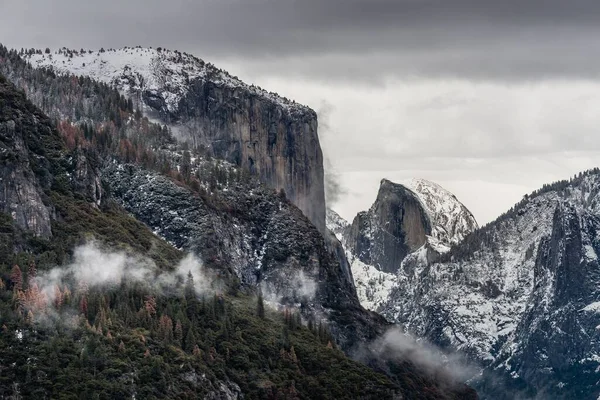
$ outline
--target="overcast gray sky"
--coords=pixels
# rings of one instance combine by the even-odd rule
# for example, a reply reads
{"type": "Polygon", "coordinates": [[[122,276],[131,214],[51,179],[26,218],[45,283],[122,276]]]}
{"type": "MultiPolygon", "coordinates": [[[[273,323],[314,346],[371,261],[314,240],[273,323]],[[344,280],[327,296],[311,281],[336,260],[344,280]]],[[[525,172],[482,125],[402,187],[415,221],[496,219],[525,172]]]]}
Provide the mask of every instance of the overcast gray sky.
{"type": "Polygon", "coordinates": [[[134,0],[130,1],[32,0],[0,0],[0,42],[10,47],[52,47],[93,48],[131,45],[160,46],[191,52],[226,69],[241,78],[314,107],[320,114],[322,145],[347,192],[334,207],[347,219],[372,203],[381,177],[402,181],[414,176],[434,180],[455,193],[473,212],[481,223],[488,222],[519,200],[522,195],[546,183],[598,165],[600,150],[600,7],[599,1],[369,0],[134,0]]]}

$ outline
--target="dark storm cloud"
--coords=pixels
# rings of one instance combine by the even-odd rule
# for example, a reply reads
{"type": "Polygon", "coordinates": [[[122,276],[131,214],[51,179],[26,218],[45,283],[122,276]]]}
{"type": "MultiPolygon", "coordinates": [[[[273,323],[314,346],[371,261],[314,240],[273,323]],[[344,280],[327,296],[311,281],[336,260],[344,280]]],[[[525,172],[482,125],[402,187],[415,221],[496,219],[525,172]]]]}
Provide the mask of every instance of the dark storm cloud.
{"type": "Polygon", "coordinates": [[[63,0],[4,0],[0,5],[0,40],[14,47],[46,46],[97,47],[132,45],[161,46],[186,50],[207,58],[245,60],[262,72],[267,64],[302,75],[372,78],[376,75],[464,77],[475,79],[518,79],[564,77],[597,78],[600,65],[600,1],[550,1],[401,0],[219,0],[207,1],[179,0],[111,0],[99,1],[63,0]],[[317,62],[323,57],[327,57],[327,63],[317,62]]]}

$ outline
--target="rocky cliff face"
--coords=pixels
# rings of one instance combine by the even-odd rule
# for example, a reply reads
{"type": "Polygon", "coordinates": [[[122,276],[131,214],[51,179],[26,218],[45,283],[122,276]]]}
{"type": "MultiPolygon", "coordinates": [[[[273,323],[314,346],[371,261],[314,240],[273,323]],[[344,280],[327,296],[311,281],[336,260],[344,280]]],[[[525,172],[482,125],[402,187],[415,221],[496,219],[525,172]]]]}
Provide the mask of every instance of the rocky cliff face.
{"type": "Polygon", "coordinates": [[[381,183],[376,201],[368,212],[359,213],[355,218],[348,232],[345,242],[347,249],[358,257],[363,263],[375,266],[380,271],[391,273],[396,272],[405,257],[425,244],[428,235],[431,235],[432,228],[430,219],[423,205],[415,193],[403,186],[384,179],[381,183]]]}
{"type": "Polygon", "coordinates": [[[329,231],[335,235],[341,242],[345,235],[345,231],[349,228],[350,224],[332,209],[328,208],[326,215],[326,225],[329,231]]]}
{"type": "Polygon", "coordinates": [[[325,225],[325,212],[323,158],[317,133],[317,114],[309,108],[251,85],[246,85],[238,79],[191,55],[174,51],[139,48],[125,48],[117,50],[86,52],[63,50],[49,54],[32,54],[27,57],[34,67],[49,67],[58,72],[90,77],[113,85],[139,105],[145,113],[168,124],[176,136],[197,146],[202,146],[214,156],[228,161],[251,171],[270,187],[284,190],[288,198],[301,209],[323,233],[325,225]]]}
{"type": "Polygon", "coordinates": [[[77,191],[82,198],[96,205],[100,204],[103,193],[98,169],[90,160],[81,149],[69,154],[62,145],[62,140],[49,119],[25,99],[24,94],[16,92],[14,88],[4,77],[0,78],[0,211],[9,215],[20,228],[42,238],[52,237],[52,221],[54,217],[54,210],[49,198],[50,189],[58,190],[69,189],[77,191]]]}
{"type": "Polygon", "coordinates": [[[0,105],[2,111],[0,118],[0,211],[10,215],[19,227],[32,232],[37,236],[48,237],[52,235],[50,218],[51,210],[42,202],[43,191],[31,168],[30,159],[33,155],[29,151],[23,139],[29,129],[37,130],[43,129],[31,115],[25,116],[15,112],[11,107],[12,99],[4,97],[4,93],[0,93],[2,97],[0,105]]]}

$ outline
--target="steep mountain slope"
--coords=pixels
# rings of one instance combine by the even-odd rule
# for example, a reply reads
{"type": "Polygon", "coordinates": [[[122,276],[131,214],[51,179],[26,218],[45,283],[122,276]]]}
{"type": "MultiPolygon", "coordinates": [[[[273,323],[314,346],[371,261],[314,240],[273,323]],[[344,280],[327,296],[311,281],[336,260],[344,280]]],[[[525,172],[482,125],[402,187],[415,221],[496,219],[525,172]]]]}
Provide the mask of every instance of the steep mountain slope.
{"type": "MultiPolygon", "coordinates": [[[[18,329],[25,329],[31,322],[27,313],[7,312],[15,303],[9,301],[17,281],[9,268],[16,261],[25,266],[34,255],[40,269],[65,264],[74,248],[92,235],[103,242],[149,255],[160,268],[172,269],[182,256],[114,204],[114,198],[176,246],[197,251],[226,284],[224,290],[251,290],[254,283],[262,283],[266,294],[274,294],[279,302],[299,308],[308,321],[329,323],[332,335],[349,354],[361,350],[361,361],[389,374],[392,381],[336,353],[321,352],[331,337],[320,328],[311,338],[310,328],[288,332],[290,317],[285,322],[271,316],[263,323],[247,312],[248,303],[254,301],[246,295],[227,294],[226,307],[215,297],[197,318],[207,324],[195,326],[188,311],[180,309],[191,300],[159,297],[157,303],[162,322],[145,319],[135,311],[154,293],[134,288],[94,293],[87,319],[93,330],[85,327],[75,333],[85,341],[60,343],[53,348],[67,353],[69,361],[89,343],[93,343],[92,363],[79,380],[70,379],[70,372],[78,366],[63,360],[68,369],[56,368],[55,364],[37,363],[35,372],[44,381],[40,395],[53,396],[46,377],[70,388],[74,393],[85,394],[121,376],[113,385],[127,395],[137,392],[144,396],[181,397],[177,390],[192,387],[197,396],[208,395],[213,384],[222,398],[236,398],[237,384],[248,398],[282,397],[288,392],[300,391],[299,397],[344,397],[339,381],[357,395],[389,398],[400,395],[413,398],[476,398],[473,391],[439,377],[434,379],[403,357],[381,359],[377,353],[369,354],[368,340],[382,334],[388,326],[382,318],[361,308],[352,286],[350,276],[327,249],[320,233],[283,195],[274,193],[229,167],[222,169],[215,163],[200,163],[208,168],[196,171],[199,182],[186,177],[185,169],[198,161],[199,156],[168,146],[153,153],[139,141],[137,150],[124,145],[100,147],[100,143],[113,141],[111,131],[83,128],[83,136],[75,135],[77,146],[68,150],[76,127],[60,130],[64,144],[57,141],[60,137],[47,118],[42,118],[54,141],[39,146],[36,140],[44,130],[34,130],[22,140],[46,151],[57,148],[57,155],[47,158],[50,168],[32,170],[42,186],[44,176],[50,182],[48,207],[53,210],[52,241],[28,237],[7,215],[1,230],[6,247],[2,261],[2,306],[7,307],[1,314],[8,329],[16,331],[16,340],[3,342],[7,357],[15,357],[17,368],[3,372],[4,382],[17,382],[22,386],[2,387],[3,395],[23,393],[23,383],[30,379],[31,367],[18,362],[30,341],[21,341],[18,329]],[[185,354],[164,333],[170,317],[175,334],[175,316],[180,316],[184,331],[193,327],[191,338],[203,337],[200,351],[183,343],[185,354]],[[119,161],[130,158],[154,167],[153,156],[161,159],[167,155],[178,162],[178,173],[167,178],[155,171],[119,161]],[[120,352],[120,344],[110,349],[109,331],[140,352],[120,352]],[[93,175],[93,170],[104,176],[102,196],[97,197],[96,179],[76,179],[93,175]],[[93,153],[103,154],[112,150],[119,150],[99,169],[93,153]],[[178,370],[172,363],[190,363],[194,372],[171,375],[178,370]],[[148,374],[160,376],[160,383],[154,390],[146,386],[148,374]],[[107,312],[117,327],[107,327],[99,309],[107,312]],[[132,388],[127,377],[139,370],[140,381],[132,388]],[[343,376],[333,377],[326,366],[336,365],[343,376]],[[208,364],[215,373],[206,375],[210,382],[199,380],[208,364]],[[93,184],[94,190],[81,187],[81,181],[93,184]],[[285,364],[299,357],[305,364],[285,364]],[[89,336],[100,331],[99,344],[89,336]],[[90,385],[86,388],[70,386],[78,382],[90,385]],[[315,298],[311,300],[311,280],[314,284],[315,298]],[[296,282],[309,282],[299,291],[296,282]],[[59,370],[66,373],[57,376],[48,373],[59,370]],[[244,341],[239,337],[265,339],[244,341]],[[200,179],[208,169],[207,181],[200,179]],[[116,301],[124,293],[126,301],[116,301]],[[293,380],[303,387],[294,388],[293,380]],[[108,310],[104,299],[110,299],[108,310]],[[310,377],[314,371],[320,378],[310,377]],[[260,348],[265,341],[269,348],[260,348]],[[11,352],[18,345],[19,353],[11,352]],[[219,317],[210,313],[211,307],[219,317]]],[[[119,113],[127,117],[120,129],[134,136],[137,123],[123,107],[119,113]]],[[[34,340],[42,347],[53,337],[51,331],[34,340]]],[[[51,84],[64,94],[63,80],[56,78],[51,84]]],[[[24,111],[8,112],[7,125],[24,111]]],[[[72,93],[81,93],[72,81],[65,83],[72,93]]],[[[29,107],[19,92],[6,89],[29,107]]],[[[30,124],[43,115],[36,110],[30,124]]],[[[164,174],[174,174],[169,166],[164,174]]],[[[106,98],[116,98],[107,91],[106,98]]]]}
{"type": "Polygon", "coordinates": [[[178,247],[194,250],[205,259],[210,260],[246,285],[259,285],[265,295],[265,299],[277,304],[300,309],[305,317],[325,321],[340,348],[376,369],[387,372],[403,389],[407,383],[407,375],[418,381],[419,385],[430,386],[433,394],[419,394],[424,398],[433,397],[468,398],[475,394],[452,383],[448,388],[431,380],[403,356],[399,358],[381,355],[378,349],[371,349],[369,344],[383,335],[391,326],[377,314],[367,312],[360,306],[352,281],[336,256],[327,249],[325,241],[318,231],[295,207],[279,196],[251,182],[232,185],[222,192],[216,192],[209,203],[167,179],[132,166],[110,166],[105,171],[107,181],[111,182],[113,195],[118,198],[125,208],[155,231],[178,247]]]}
{"type": "Polygon", "coordinates": [[[63,49],[47,53],[41,51],[24,53],[24,57],[36,68],[50,68],[57,73],[89,77],[115,87],[147,115],[169,125],[176,137],[189,142],[194,147],[203,147],[212,155],[249,170],[274,189],[284,189],[287,195],[311,220],[320,230],[324,232],[325,216],[323,158],[317,133],[317,115],[311,109],[254,86],[246,84],[225,72],[189,54],[176,51],[136,47],[130,48],[89,51],[63,49]]]}

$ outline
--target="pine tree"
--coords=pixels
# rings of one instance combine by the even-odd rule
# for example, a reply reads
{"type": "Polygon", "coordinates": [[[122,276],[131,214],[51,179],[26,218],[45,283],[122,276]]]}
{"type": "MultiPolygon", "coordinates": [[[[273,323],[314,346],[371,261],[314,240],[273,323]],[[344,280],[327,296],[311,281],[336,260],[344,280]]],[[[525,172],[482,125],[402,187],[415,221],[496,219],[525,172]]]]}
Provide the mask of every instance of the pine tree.
{"type": "Polygon", "coordinates": [[[186,301],[187,307],[187,316],[191,321],[195,320],[198,314],[198,301],[196,295],[194,280],[191,271],[188,272],[184,289],[184,296],[186,301]]]}
{"type": "Polygon", "coordinates": [[[199,347],[198,345],[195,345],[192,352],[193,355],[199,358],[202,356],[202,352],[199,347]]]}
{"type": "Polygon", "coordinates": [[[183,150],[181,165],[180,167],[181,173],[185,182],[189,182],[190,181],[191,173],[191,156],[189,151],[185,150],[184,152],[183,150]]]}
{"type": "Polygon", "coordinates": [[[292,362],[297,363],[298,361],[297,356],[295,352],[294,346],[291,346],[290,352],[290,358],[292,362]]]}
{"type": "Polygon", "coordinates": [[[171,341],[173,336],[173,326],[171,318],[167,315],[162,315],[159,320],[159,326],[158,330],[159,334],[159,337],[167,343],[171,341]]]}
{"type": "Polygon", "coordinates": [[[12,268],[10,277],[13,284],[13,290],[21,290],[22,288],[23,282],[23,278],[22,273],[20,268],[16,263],[12,268]]]}
{"type": "Polygon", "coordinates": [[[177,320],[175,327],[174,334],[174,338],[177,344],[180,346],[182,345],[183,335],[182,329],[183,330],[180,320],[177,320]]]}
{"type": "Polygon", "coordinates": [[[55,308],[60,309],[62,306],[64,302],[64,297],[62,292],[59,286],[55,284],[54,293],[54,304],[55,308]]]}
{"type": "Polygon", "coordinates": [[[37,269],[34,261],[32,260],[29,264],[28,268],[27,277],[27,281],[28,285],[36,278],[37,274],[37,269]]]}
{"type": "Polygon", "coordinates": [[[259,318],[264,319],[265,317],[265,310],[264,301],[262,293],[262,290],[259,289],[257,301],[257,314],[259,318]]]}
{"type": "Polygon", "coordinates": [[[185,345],[184,350],[189,353],[191,353],[196,345],[196,339],[193,331],[191,327],[190,327],[186,335],[185,340],[185,345]]]}
{"type": "Polygon", "coordinates": [[[88,310],[88,303],[87,296],[85,295],[83,296],[82,296],[79,307],[80,312],[87,320],[88,310]]]}
{"type": "Polygon", "coordinates": [[[144,303],[144,309],[148,316],[150,317],[156,314],[156,300],[154,296],[148,295],[145,300],[144,303]]]}

